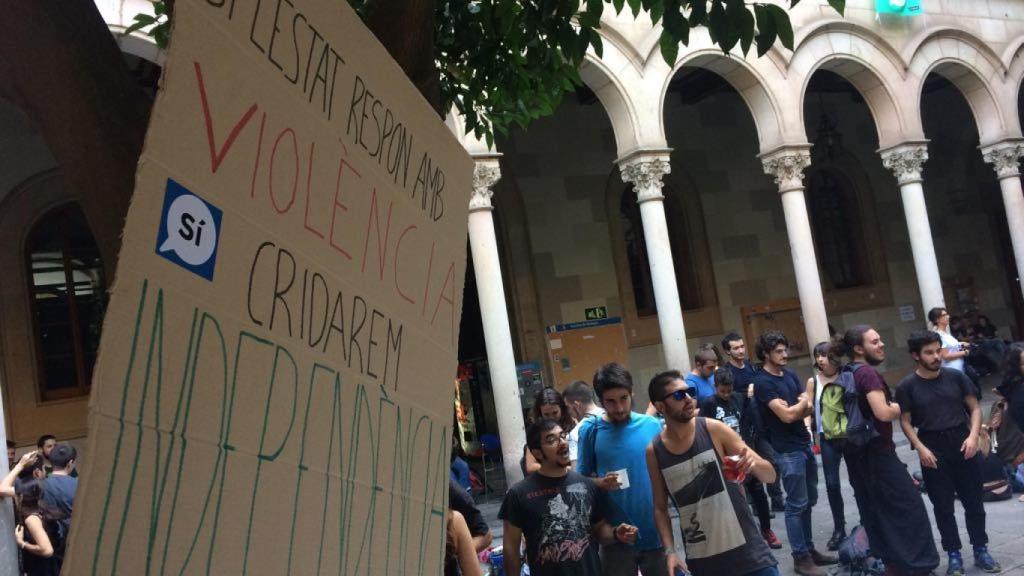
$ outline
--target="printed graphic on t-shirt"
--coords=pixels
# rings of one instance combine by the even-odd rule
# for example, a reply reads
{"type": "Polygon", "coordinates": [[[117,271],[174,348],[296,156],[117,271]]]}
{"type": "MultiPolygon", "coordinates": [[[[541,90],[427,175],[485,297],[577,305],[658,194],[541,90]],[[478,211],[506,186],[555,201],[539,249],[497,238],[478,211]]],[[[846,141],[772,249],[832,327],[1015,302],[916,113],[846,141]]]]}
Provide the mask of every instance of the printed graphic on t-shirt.
{"type": "Polygon", "coordinates": [[[696,455],[689,460],[681,462],[663,470],[666,485],[679,514],[687,558],[707,558],[743,546],[746,541],[733,506],[714,450],[710,449],[696,455]]]}
{"type": "Polygon", "coordinates": [[[739,432],[739,420],[734,414],[727,415],[723,407],[717,405],[714,418],[724,423],[735,431],[739,432]]]}
{"type": "Polygon", "coordinates": [[[537,558],[533,561],[540,565],[568,562],[579,562],[583,557],[590,543],[590,530],[591,502],[587,487],[582,483],[577,482],[566,487],[564,493],[559,493],[548,501],[547,510],[542,519],[541,539],[537,548],[537,558]]]}

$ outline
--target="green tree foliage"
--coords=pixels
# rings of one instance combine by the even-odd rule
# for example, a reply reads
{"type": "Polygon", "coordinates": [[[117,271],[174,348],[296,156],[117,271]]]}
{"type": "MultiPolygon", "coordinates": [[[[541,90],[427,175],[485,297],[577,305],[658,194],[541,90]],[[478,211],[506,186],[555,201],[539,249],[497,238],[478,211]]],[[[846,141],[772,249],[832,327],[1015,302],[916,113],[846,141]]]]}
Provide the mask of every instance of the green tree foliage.
{"type": "MultiPolygon", "coordinates": [[[[607,3],[618,13],[628,6],[634,17],[646,11],[655,24],[662,22],[660,45],[662,57],[671,65],[675,64],[680,44],[687,45],[691,28],[706,26],[714,43],[727,53],[738,47],[744,55],[754,48],[760,57],[778,41],[787,49],[793,48],[793,31],[787,10],[774,3],[739,0],[522,0],[436,0],[434,58],[440,79],[441,111],[454,107],[465,117],[467,130],[492,143],[494,132],[505,134],[512,125],[526,126],[534,119],[552,114],[565,93],[581,83],[578,71],[589,48],[602,55],[602,40],[597,30],[607,3]]],[[[154,15],[139,14],[127,32],[144,29],[163,47],[168,42],[169,22],[166,0],[154,1],[154,15]]],[[[363,18],[372,7],[372,0],[348,0],[363,18]]],[[[828,4],[842,15],[846,0],[828,0],[828,4]]],[[[790,9],[801,0],[788,0],[790,9]]]]}

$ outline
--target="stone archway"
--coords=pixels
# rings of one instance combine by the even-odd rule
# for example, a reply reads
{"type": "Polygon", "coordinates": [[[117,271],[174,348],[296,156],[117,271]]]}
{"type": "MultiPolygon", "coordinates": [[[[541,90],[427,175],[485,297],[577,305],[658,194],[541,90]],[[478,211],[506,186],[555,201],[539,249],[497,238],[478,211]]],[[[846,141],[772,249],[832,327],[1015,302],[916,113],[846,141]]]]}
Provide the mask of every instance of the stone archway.
{"type": "Polygon", "coordinates": [[[881,148],[886,148],[909,139],[921,139],[922,131],[916,107],[908,110],[902,100],[906,85],[898,57],[890,47],[869,32],[848,24],[827,24],[809,33],[797,47],[789,65],[789,72],[802,80],[799,91],[801,134],[804,123],[802,105],[805,100],[810,79],[818,69],[827,70],[841,76],[851,83],[864,98],[874,120],[881,148]]]}

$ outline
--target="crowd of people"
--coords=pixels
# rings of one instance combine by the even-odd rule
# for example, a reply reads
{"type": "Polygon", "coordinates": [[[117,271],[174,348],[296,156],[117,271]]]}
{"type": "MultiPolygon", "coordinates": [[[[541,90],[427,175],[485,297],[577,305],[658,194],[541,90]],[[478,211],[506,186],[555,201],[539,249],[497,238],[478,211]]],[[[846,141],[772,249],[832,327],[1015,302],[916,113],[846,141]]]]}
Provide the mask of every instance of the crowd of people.
{"type": "Polygon", "coordinates": [[[75,468],[78,451],[69,443],[58,443],[53,435],[43,435],[37,442],[37,449],[26,453],[19,459],[15,459],[15,446],[8,441],[9,472],[0,483],[0,498],[13,499],[16,519],[15,538],[19,551],[19,574],[27,576],[59,576],[63,562],[66,541],[69,533],[78,478],[75,468]]]}
{"type": "MultiPolygon", "coordinates": [[[[502,503],[504,574],[517,575],[525,564],[531,575],[642,576],[714,575],[779,576],[774,550],[783,548],[770,523],[776,511],[782,512],[795,572],[804,576],[824,576],[839,560],[837,549],[852,550],[863,541],[859,568],[867,573],[914,576],[932,573],[941,563],[921,488],[931,504],[949,576],[963,576],[965,567],[954,502],[961,501],[974,567],[992,574],[1002,569],[987,547],[985,501],[1009,498],[1024,475],[1024,345],[1003,346],[1003,380],[990,419],[982,417],[979,385],[964,369],[964,360],[976,347],[951,335],[947,310],[930,310],[931,329],[913,332],[906,342],[915,368],[892,389],[878,369],[886,359],[886,346],[877,330],[862,324],[812,348],[814,375],[802,381],[789,366],[789,340],[775,329],[760,334],[754,347],[759,365],[749,360],[745,339],[735,332],[725,335],[718,348],[704,345],[696,354],[691,374],[665,370],[647,384],[650,403],[645,413],[634,411],[632,374],[621,364],[607,363],[597,370],[591,384],[576,381],[561,394],[551,388],[541,391],[535,400],[522,463],[525,479],[509,488],[502,503]],[[831,537],[820,549],[812,539],[819,477],[819,453],[831,519],[831,537]],[[897,456],[893,433],[897,424],[916,452],[922,469],[916,476],[897,456]],[[845,461],[861,527],[848,531],[840,471],[845,461]],[[670,507],[678,514],[683,555],[678,555],[670,507]]],[[[486,524],[481,519],[474,552],[487,548],[486,524]]],[[[447,574],[459,573],[453,545],[447,574]]],[[[460,573],[477,574],[475,565],[460,573]]]]}

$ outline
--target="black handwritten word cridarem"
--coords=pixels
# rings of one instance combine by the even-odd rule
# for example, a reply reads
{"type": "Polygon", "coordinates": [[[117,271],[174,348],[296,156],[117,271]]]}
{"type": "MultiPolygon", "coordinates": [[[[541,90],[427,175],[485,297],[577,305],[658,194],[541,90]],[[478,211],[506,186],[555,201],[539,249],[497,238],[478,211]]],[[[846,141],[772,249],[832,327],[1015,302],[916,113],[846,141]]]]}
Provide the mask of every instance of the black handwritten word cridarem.
{"type": "Polygon", "coordinates": [[[445,531],[450,428],[413,407],[400,405],[384,392],[347,378],[335,367],[320,363],[303,364],[286,346],[242,329],[228,334],[215,314],[193,307],[190,327],[181,334],[167,325],[189,325],[167,293],[144,280],[139,284],[138,301],[125,371],[112,461],[96,461],[110,481],[104,490],[91,574],[139,573],[148,575],[277,573],[359,575],[373,573],[424,575],[426,566],[439,566],[445,531]],[[142,561],[130,546],[145,546],[145,567],[120,565],[142,561]],[[394,554],[374,555],[382,539],[394,554]],[[306,450],[307,442],[317,447],[327,439],[327,450],[306,450]],[[297,534],[316,534],[312,541],[297,534]]]}
{"type": "Polygon", "coordinates": [[[287,218],[295,213],[301,216],[301,227],[295,232],[315,239],[329,256],[344,263],[358,264],[360,273],[397,298],[403,308],[394,312],[408,317],[418,316],[428,323],[437,336],[447,336],[450,344],[455,345],[457,296],[456,255],[442,251],[432,230],[422,223],[411,222],[394,208],[395,200],[379,192],[369,179],[364,179],[344,145],[325,146],[288,124],[286,118],[274,117],[254,102],[246,109],[227,111],[213,108],[201,65],[195,61],[194,69],[204,131],[208,142],[211,172],[215,173],[227,163],[251,173],[249,180],[249,196],[252,201],[264,203],[289,226],[295,225],[296,220],[287,218]],[[232,153],[244,138],[254,150],[255,157],[244,157],[232,153]],[[221,114],[237,114],[225,135],[217,118],[221,114]],[[358,194],[367,199],[365,213],[359,214],[350,207],[358,194]],[[358,229],[361,241],[344,240],[341,234],[344,229],[358,229]],[[426,270],[416,266],[426,262],[426,270]]]}
{"type": "Polygon", "coordinates": [[[283,79],[299,90],[308,104],[329,121],[336,119],[335,101],[345,95],[349,96],[348,104],[342,104],[346,111],[344,132],[350,143],[363,150],[370,160],[385,169],[393,184],[400,185],[413,200],[417,200],[423,213],[436,222],[444,216],[445,175],[441,166],[433,160],[428,150],[416,151],[413,134],[394,109],[387,104],[385,96],[371,86],[367,79],[347,71],[345,55],[339,53],[316,25],[290,0],[205,0],[208,6],[218,9],[221,15],[229,20],[242,19],[249,24],[250,45],[280,71],[283,79]],[[340,84],[350,85],[351,89],[339,90],[340,84]]]}
{"type": "Polygon", "coordinates": [[[247,295],[247,311],[252,322],[273,332],[285,333],[291,338],[296,338],[310,348],[340,362],[387,387],[398,390],[399,374],[404,326],[375,308],[359,295],[347,295],[331,284],[324,274],[296,262],[295,255],[271,242],[263,242],[257,248],[251,264],[247,295]]]}

